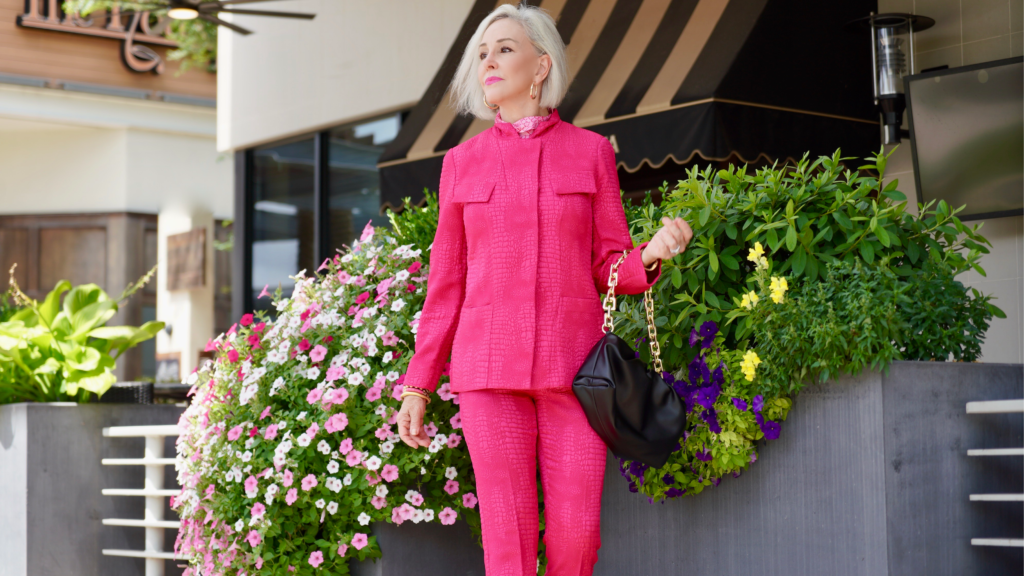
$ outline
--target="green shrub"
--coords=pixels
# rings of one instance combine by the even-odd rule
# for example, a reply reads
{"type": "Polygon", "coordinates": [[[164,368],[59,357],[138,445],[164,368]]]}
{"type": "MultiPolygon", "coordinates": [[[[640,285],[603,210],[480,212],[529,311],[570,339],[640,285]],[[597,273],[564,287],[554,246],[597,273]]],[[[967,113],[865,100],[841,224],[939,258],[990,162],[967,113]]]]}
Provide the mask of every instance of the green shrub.
{"type": "Polygon", "coordinates": [[[0,325],[0,404],[29,401],[88,401],[93,393],[99,397],[117,380],[112,372],[118,358],[128,349],[155,336],[165,325],[161,322],[148,322],[141,327],[104,325],[118,312],[119,305],[147,282],[155,271],[155,267],[146,276],[127,288],[120,298],[113,300],[96,284],[86,284],[72,288],[68,281],[62,279],[41,303],[25,296],[13,281],[11,286],[16,302],[23,307],[0,325]]]}

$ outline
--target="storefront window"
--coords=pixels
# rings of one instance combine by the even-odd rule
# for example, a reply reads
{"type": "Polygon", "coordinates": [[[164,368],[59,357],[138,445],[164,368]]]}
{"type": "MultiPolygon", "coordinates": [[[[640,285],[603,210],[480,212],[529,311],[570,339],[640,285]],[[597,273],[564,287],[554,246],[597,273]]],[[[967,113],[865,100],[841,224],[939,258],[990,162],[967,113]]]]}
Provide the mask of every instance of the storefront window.
{"type": "Polygon", "coordinates": [[[302,269],[313,270],[314,254],[314,138],[308,138],[298,141],[259,148],[253,153],[252,224],[252,267],[251,288],[253,295],[253,306],[257,309],[269,308],[268,299],[257,299],[264,286],[269,285],[272,291],[280,284],[286,296],[291,293],[295,283],[288,277],[302,269]]]}
{"type": "Polygon", "coordinates": [[[386,145],[397,136],[401,123],[401,112],[340,127],[295,140],[263,146],[252,150],[248,164],[251,183],[245,195],[251,220],[249,244],[251,252],[250,302],[242,303],[245,309],[266,310],[270,308],[269,298],[257,298],[266,285],[272,291],[281,286],[286,297],[291,294],[295,283],[288,277],[303,269],[313,273],[324,258],[329,257],[358,237],[368,222],[376,227],[389,225],[388,217],[380,215],[380,181],[376,164],[386,145]]]}
{"type": "Polygon", "coordinates": [[[331,251],[351,243],[369,222],[375,227],[390,225],[387,217],[378,214],[380,206],[380,181],[376,164],[386,145],[396,137],[400,126],[400,114],[390,116],[346,127],[336,128],[330,132],[330,142],[328,220],[329,247],[331,251]]]}

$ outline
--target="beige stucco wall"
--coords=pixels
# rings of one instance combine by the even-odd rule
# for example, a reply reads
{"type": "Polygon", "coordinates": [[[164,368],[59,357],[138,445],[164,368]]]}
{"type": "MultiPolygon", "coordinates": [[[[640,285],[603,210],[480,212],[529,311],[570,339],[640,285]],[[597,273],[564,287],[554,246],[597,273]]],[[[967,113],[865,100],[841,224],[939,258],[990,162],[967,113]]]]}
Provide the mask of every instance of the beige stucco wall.
{"type": "Polygon", "coordinates": [[[247,37],[222,30],[218,39],[218,151],[235,150],[414,105],[418,101],[435,74],[472,5],[472,0],[296,0],[260,3],[260,9],[316,13],[314,21],[233,15],[225,17],[255,32],[247,37]]]}

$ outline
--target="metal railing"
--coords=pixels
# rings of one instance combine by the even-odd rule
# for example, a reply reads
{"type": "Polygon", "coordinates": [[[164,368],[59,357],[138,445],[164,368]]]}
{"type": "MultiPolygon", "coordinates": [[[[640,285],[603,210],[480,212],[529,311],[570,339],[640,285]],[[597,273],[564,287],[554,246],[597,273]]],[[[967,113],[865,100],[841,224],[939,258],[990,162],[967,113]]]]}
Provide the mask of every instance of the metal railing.
{"type": "Polygon", "coordinates": [[[179,529],[179,520],[164,520],[164,513],[167,508],[166,497],[178,495],[177,489],[163,489],[164,467],[175,463],[175,458],[164,458],[164,438],[179,435],[177,425],[157,425],[153,426],[128,426],[103,428],[103,437],[145,437],[145,450],[142,458],[106,458],[101,461],[102,465],[113,466],[145,466],[144,488],[110,488],[101,490],[104,496],[124,496],[143,497],[145,501],[144,519],[103,519],[102,524],[106,526],[140,527],[145,529],[145,550],[103,549],[103,555],[139,558],[145,559],[145,576],[164,576],[164,560],[184,559],[163,548],[165,529],[179,529]]]}
{"type": "MultiPolygon", "coordinates": [[[[968,402],[965,409],[968,414],[991,414],[1024,413],[1024,399],[1007,400],[968,402]]],[[[981,457],[1024,456],[1024,447],[1020,448],[1012,448],[978,449],[971,449],[967,451],[968,456],[981,457]]],[[[1012,493],[1008,494],[970,494],[969,501],[986,502],[1024,502],[1024,493],[1012,493]]],[[[1016,538],[971,538],[971,544],[975,546],[1024,547],[1024,539],[1016,538]]]]}

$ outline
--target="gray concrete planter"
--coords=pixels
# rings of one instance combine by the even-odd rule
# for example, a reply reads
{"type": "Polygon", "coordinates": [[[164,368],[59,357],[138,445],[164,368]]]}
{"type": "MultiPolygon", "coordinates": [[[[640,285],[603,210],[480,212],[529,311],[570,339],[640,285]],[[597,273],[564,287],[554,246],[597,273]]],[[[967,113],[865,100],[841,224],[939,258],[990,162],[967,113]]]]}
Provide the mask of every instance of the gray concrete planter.
{"type": "MultiPolygon", "coordinates": [[[[142,549],[144,530],[137,528],[101,526],[102,518],[142,518],[144,506],[140,497],[110,497],[101,495],[102,488],[142,488],[144,468],[135,466],[100,466],[101,458],[138,458],[142,456],[144,440],[140,438],[102,438],[101,431],[104,426],[175,424],[184,408],[168,405],[86,404],[57,403],[37,404],[0,405],[0,576],[49,576],[64,575],[87,576],[138,575],[144,573],[144,560],[103,556],[101,549],[142,549]]],[[[165,470],[165,487],[176,487],[173,465],[165,470]]],[[[176,531],[166,530],[165,549],[172,549],[176,531]]],[[[166,575],[181,574],[173,561],[167,561],[166,575]]],[[[164,449],[167,456],[174,455],[173,438],[168,438],[164,449]]],[[[165,517],[175,518],[170,510],[165,517]]]]}
{"type": "MultiPolygon", "coordinates": [[[[653,505],[628,490],[611,457],[606,474],[602,516],[602,546],[595,574],[605,576],[700,574],[719,576],[832,576],[1022,574],[1024,548],[971,547],[971,537],[1024,537],[1024,507],[1018,503],[970,502],[971,493],[1020,493],[1024,484],[1024,457],[967,457],[968,448],[1024,447],[1024,415],[966,415],[967,401],[1024,398],[1024,367],[1016,365],[896,362],[887,376],[871,372],[822,386],[810,386],[799,396],[778,440],[762,446],[759,461],[738,479],[729,478],[701,495],[653,505]]],[[[354,567],[357,576],[483,575],[482,554],[465,528],[457,530],[432,524],[415,526],[375,525],[385,559],[354,567]]]]}

